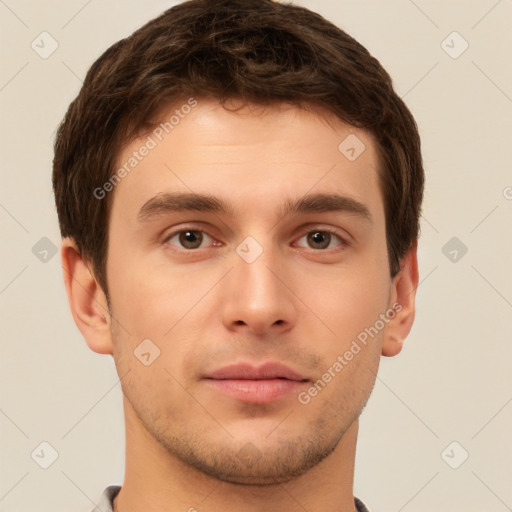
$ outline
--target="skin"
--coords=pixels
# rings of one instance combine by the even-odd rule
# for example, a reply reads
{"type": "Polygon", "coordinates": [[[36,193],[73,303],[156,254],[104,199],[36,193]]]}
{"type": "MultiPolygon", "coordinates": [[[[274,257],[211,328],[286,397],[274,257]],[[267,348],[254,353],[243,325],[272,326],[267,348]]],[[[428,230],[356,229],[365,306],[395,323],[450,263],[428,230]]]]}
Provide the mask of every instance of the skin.
{"type": "MultiPolygon", "coordinates": [[[[385,229],[384,206],[377,173],[379,161],[373,136],[347,125],[316,108],[308,112],[285,104],[268,108],[247,105],[235,112],[226,110],[214,99],[198,98],[198,105],[115,187],[110,219],[107,267],[110,309],[89,263],[82,258],[73,241],[65,238],[61,251],[67,293],[75,321],[92,351],[113,355],[122,384],[126,427],[126,468],[124,485],[114,503],[118,512],[198,510],[219,511],[292,511],[355,510],[352,490],[358,418],[373,388],[381,355],[397,355],[413,324],[415,291],[418,283],[416,245],[403,257],[401,273],[390,278],[385,229]],[[204,376],[231,363],[247,362],[257,366],[266,361],[281,361],[308,381],[271,403],[249,403],[219,391],[204,376]],[[140,222],[138,212],[151,198],[163,193],[192,193],[213,196],[229,205],[230,212],[182,210],[164,212],[140,222]],[[307,391],[350,347],[354,339],[397,302],[401,309],[308,404],[299,403],[298,391],[307,391]],[[336,194],[354,199],[368,208],[372,221],[350,211],[281,212],[286,200],[294,201],[315,194],[336,194]],[[350,134],[355,134],[367,147],[355,161],[349,161],[337,147],[350,134]],[[160,355],[147,367],[133,354],[139,343],[148,338],[160,349],[160,355]],[[254,238],[264,252],[250,264],[235,249],[248,235],[254,238]],[[187,239],[182,233],[195,230],[187,239]]],[[[118,157],[120,167],[143,143],[148,134],[127,144],[118,157]]],[[[170,107],[161,112],[167,120],[174,110],[170,107]]]]}

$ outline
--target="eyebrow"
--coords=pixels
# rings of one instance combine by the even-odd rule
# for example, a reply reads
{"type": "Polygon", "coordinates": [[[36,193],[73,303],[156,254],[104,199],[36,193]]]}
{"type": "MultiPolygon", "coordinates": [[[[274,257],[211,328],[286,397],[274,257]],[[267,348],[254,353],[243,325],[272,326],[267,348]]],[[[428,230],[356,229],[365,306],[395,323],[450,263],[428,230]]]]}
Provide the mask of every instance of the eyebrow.
{"type": "Polygon", "coordinates": [[[212,196],[194,193],[162,193],[150,199],[140,208],[137,218],[139,222],[144,222],[149,221],[156,217],[172,212],[185,211],[209,212],[230,215],[234,215],[234,210],[223,201],[212,196]]]}
{"type": "MultiPolygon", "coordinates": [[[[221,199],[211,196],[195,193],[162,193],[148,200],[140,209],[137,216],[138,222],[147,222],[153,219],[171,212],[188,211],[208,212],[235,216],[235,211],[233,207],[221,199]]],[[[278,212],[281,217],[296,213],[344,212],[359,217],[371,224],[373,223],[371,214],[367,206],[351,197],[334,194],[310,194],[295,200],[288,199],[278,212]]]]}
{"type": "Polygon", "coordinates": [[[371,224],[373,224],[372,216],[367,206],[360,202],[350,197],[336,194],[313,194],[304,196],[297,200],[287,200],[280,213],[283,217],[289,214],[298,213],[336,212],[345,212],[357,216],[371,224]]]}

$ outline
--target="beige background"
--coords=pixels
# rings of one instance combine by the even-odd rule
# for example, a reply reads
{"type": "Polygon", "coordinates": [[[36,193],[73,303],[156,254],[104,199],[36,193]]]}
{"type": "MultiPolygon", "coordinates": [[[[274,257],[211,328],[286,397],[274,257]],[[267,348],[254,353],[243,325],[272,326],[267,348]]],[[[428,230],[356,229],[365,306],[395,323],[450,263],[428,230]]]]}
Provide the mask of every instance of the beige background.
{"type": "MultiPolygon", "coordinates": [[[[357,0],[296,1],[319,12],[362,42],[392,74],[398,92],[412,109],[421,129],[428,180],[420,246],[420,283],[416,324],[400,357],[383,360],[376,388],[362,419],[354,489],[373,512],[500,511],[512,510],[512,377],[511,319],[512,315],[512,194],[511,151],[512,144],[511,1],[357,0]],[[465,40],[470,46],[457,58],[451,58],[463,49],[465,40]],[[457,469],[451,468],[460,464],[466,451],[470,457],[457,469]],[[461,258],[461,243],[469,250],[461,258]]],[[[0,0],[1,32],[0,108],[2,117],[0,214],[2,259],[0,269],[1,351],[0,442],[0,510],[9,512],[90,511],[106,485],[122,482],[124,467],[124,438],[120,388],[111,357],[95,355],[87,348],[69,314],[58,255],[47,254],[45,263],[35,256],[46,247],[60,243],[51,187],[52,142],[55,128],[78,91],[87,69],[104,49],[174,3],[170,1],[102,0],[0,0]],[[30,456],[43,440],[51,444],[58,453],[57,461],[44,470],[30,456]],[[30,46],[46,30],[60,46],[45,60],[30,46]]]]}

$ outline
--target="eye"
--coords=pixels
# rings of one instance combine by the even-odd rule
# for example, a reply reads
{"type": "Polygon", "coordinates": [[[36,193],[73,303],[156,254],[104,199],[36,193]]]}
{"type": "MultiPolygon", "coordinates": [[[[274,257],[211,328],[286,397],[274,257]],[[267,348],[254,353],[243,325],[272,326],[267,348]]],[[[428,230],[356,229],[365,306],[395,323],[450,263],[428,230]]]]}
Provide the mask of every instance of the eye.
{"type": "Polygon", "coordinates": [[[330,248],[337,247],[344,245],[344,240],[339,236],[329,231],[323,230],[315,230],[309,232],[298,240],[297,245],[301,247],[308,247],[312,249],[316,249],[321,250],[330,248]]]}
{"type": "Polygon", "coordinates": [[[164,240],[165,243],[169,243],[173,245],[177,245],[183,249],[192,250],[201,248],[203,242],[208,242],[211,246],[214,239],[202,231],[190,229],[185,229],[187,230],[182,230],[171,235],[164,240]]]}

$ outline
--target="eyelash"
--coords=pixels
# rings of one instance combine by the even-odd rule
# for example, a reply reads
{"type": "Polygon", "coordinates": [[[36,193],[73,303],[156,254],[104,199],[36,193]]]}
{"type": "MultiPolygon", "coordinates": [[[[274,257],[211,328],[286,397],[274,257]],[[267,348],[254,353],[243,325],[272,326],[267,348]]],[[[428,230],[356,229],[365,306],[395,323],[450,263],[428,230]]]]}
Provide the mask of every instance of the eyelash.
{"type": "MultiPolygon", "coordinates": [[[[321,249],[317,249],[309,247],[302,247],[317,252],[326,252],[330,250],[342,250],[350,245],[346,237],[341,236],[339,233],[332,229],[324,228],[317,228],[315,229],[310,229],[302,234],[297,240],[299,240],[305,237],[309,234],[317,232],[326,233],[337,238],[339,240],[339,244],[331,248],[321,249]]],[[[174,231],[164,237],[162,241],[162,245],[174,245],[168,243],[171,239],[181,234],[189,231],[204,234],[213,240],[217,245],[222,243],[216,241],[216,239],[205,230],[191,227],[185,227],[180,230],[174,231]]],[[[188,249],[183,247],[179,247],[178,251],[185,252],[195,252],[205,248],[201,247],[194,249],[188,249]]]]}

